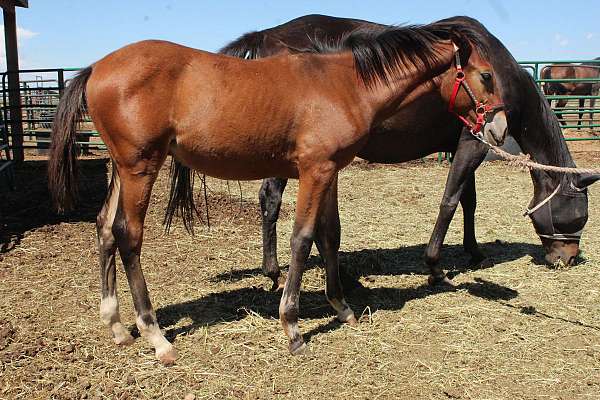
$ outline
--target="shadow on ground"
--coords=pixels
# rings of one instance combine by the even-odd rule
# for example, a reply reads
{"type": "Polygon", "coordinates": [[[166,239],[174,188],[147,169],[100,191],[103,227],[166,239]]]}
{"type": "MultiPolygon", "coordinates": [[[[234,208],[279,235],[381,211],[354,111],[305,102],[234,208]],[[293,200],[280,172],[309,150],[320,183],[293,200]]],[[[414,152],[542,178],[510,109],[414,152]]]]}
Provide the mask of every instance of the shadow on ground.
{"type": "MultiPolygon", "coordinates": [[[[346,282],[352,286],[351,279],[356,280],[360,277],[375,275],[429,274],[424,264],[423,259],[426,243],[393,249],[367,249],[356,251],[339,253],[340,268],[346,276],[346,282]]],[[[463,272],[489,268],[496,264],[513,261],[526,256],[531,256],[536,263],[543,264],[544,251],[542,246],[528,243],[516,242],[512,243],[499,241],[480,244],[480,248],[488,258],[485,262],[475,265],[471,265],[470,258],[463,250],[463,245],[444,245],[442,252],[442,258],[440,264],[447,270],[450,277],[454,277],[463,272]]],[[[217,275],[212,278],[213,282],[224,281],[234,282],[263,274],[259,267],[250,269],[238,268],[217,275]]],[[[307,264],[307,270],[323,265],[322,258],[315,256],[311,256],[307,264]]]]}
{"type": "Polygon", "coordinates": [[[79,169],[80,173],[79,186],[80,198],[85,200],[79,203],[76,211],[63,215],[58,215],[54,210],[51,204],[46,175],[47,162],[43,160],[32,160],[21,163],[15,169],[15,190],[0,192],[0,253],[6,253],[18,246],[25,233],[49,225],[53,225],[62,222],[94,222],[107,193],[108,159],[84,159],[79,161],[79,169]]]}
{"type": "MultiPolygon", "coordinates": [[[[170,305],[157,310],[157,315],[160,325],[166,328],[175,325],[183,319],[190,318],[192,322],[184,326],[167,330],[167,336],[171,341],[178,335],[191,333],[198,328],[226,321],[241,320],[248,315],[249,309],[265,318],[279,318],[278,311],[281,292],[270,292],[258,287],[247,287],[208,295],[191,301],[170,305]]],[[[465,290],[473,296],[492,301],[509,300],[518,296],[518,292],[507,287],[488,281],[480,279],[474,282],[460,284],[456,287],[422,285],[410,288],[374,288],[360,287],[347,294],[347,300],[356,312],[360,313],[368,308],[372,312],[379,310],[401,310],[407,302],[446,292],[465,290]]],[[[310,319],[332,317],[331,321],[307,333],[304,338],[309,341],[311,336],[334,329],[340,325],[334,318],[334,312],[326,301],[324,291],[302,292],[300,317],[310,319]]]]}

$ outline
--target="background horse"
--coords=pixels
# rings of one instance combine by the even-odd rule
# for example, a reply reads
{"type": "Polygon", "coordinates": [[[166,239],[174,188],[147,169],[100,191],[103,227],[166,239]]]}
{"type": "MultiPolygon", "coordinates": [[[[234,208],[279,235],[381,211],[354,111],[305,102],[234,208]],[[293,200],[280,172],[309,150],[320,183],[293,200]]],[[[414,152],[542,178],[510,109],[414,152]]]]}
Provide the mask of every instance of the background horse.
{"type": "MultiPolygon", "coordinates": [[[[595,78],[600,79],[600,56],[597,63],[567,64],[554,64],[544,67],[541,72],[541,79],[568,79],[595,78]]],[[[597,96],[600,92],[600,82],[570,82],[544,82],[543,87],[545,95],[580,95],[597,96]]],[[[556,106],[559,111],[566,106],[568,99],[560,99],[556,101],[556,106]]],[[[583,112],[579,112],[577,124],[579,129],[582,124],[583,112]]],[[[583,111],[585,104],[585,99],[579,99],[579,109],[583,111]]],[[[558,114],[559,121],[564,125],[566,124],[562,114],[558,114]]],[[[594,114],[590,112],[589,115],[590,118],[589,125],[593,125],[594,114]]],[[[590,109],[593,109],[595,105],[595,99],[590,99],[590,109]]]]}
{"type": "MultiPolygon", "coordinates": [[[[338,275],[339,219],[337,208],[337,172],[351,162],[369,138],[373,128],[394,113],[427,97],[452,108],[468,125],[479,126],[487,140],[501,143],[506,132],[506,118],[503,111],[490,106],[499,103],[499,89],[477,33],[459,24],[443,23],[428,25],[354,31],[337,44],[318,46],[320,54],[281,55],[253,61],[213,54],[162,41],[145,41],[124,47],[83,70],[70,84],[59,104],[53,128],[49,173],[50,190],[59,209],[75,203],[76,126],[86,107],[110,153],[114,168],[109,193],[97,221],[102,286],[101,317],[118,344],[131,343],[131,336],[120,321],[115,286],[115,252],[118,247],[133,298],[139,331],[155,347],[157,358],[166,365],[174,363],[177,353],[161,332],[152,307],[140,263],[144,221],[155,178],[169,153],[185,166],[221,179],[254,179],[274,176],[299,179],[295,221],[291,240],[292,260],[278,311],[292,354],[302,353],[306,347],[298,327],[299,297],[302,274],[314,240],[326,259],[326,296],[342,322],[356,322],[353,311],[346,304],[338,275]]],[[[185,181],[175,179],[171,210],[176,210],[189,199],[185,181]]],[[[464,146],[480,145],[474,137],[467,133],[460,139],[464,146]]]]}
{"type": "MultiPolygon", "coordinates": [[[[440,271],[436,267],[445,235],[458,203],[462,205],[464,216],[464,248],[472,256],[470,264],[475,265],[486,260],[475,239],[474,217],[476,205],[475,177],[474,172],[488,151],[487,147],[473,143],[460,141],[463,125],[451,115],[443,104],[422,98],[411,107],[407,107],[375,128],[366,145],[357,155],[369,161],[384,163],[397,163],[420,158],[435,152],[455,152],[455,158],[450,170],[437,221],[425,254],[425,259],[435,277],[440,271]]],[[[476,30],[488,48],[492,65],[501,73],[496,74],[509,118],[510,133],[524,149],[538,161],[552,165],[575,166],[554,116],[532,80],[522,69],[498,39],[476,20],[465,17],[455,17],[441,22],[464,24],[476,30]]],[[[551,264],[559,260],[572,265],[579,250],[579,238],[587,219],[587,195],[585,191],[574,191],[572,187],[585,187],[596,180],[595,176],[575,177],[532,171],[534,190],[532,205],[538,204],[560,186],[559,195],[535,213],[529,214],[546,251],[546,260],[551,264]]],[[[382,25],[360,20],[317,15],[307,15],[266,30],[248,33],[224,47],[221,52],[243,58],[267,57],[274,54],[301,51],[311,46],[312,39],[335,40],[346,32],[361,26],[382,28],[382,25]]],[[[263,273],[274,280],[274,289],[282,284],[277,256],[276,224],[287,179],[273,178],[264,181],[259,193],[262,214],[263,248],[263,273]]]]}

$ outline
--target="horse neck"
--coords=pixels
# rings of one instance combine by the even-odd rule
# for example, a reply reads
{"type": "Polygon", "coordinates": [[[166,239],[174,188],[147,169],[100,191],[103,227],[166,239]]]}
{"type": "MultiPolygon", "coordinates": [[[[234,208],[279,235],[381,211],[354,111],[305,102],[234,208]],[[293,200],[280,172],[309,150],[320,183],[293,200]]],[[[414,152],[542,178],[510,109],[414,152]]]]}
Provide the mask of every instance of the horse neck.
{"type": "MultiPolygon", "coordinates": [[[[527,101],[528,107],[522,114],[523,122],[521,125],[522,131],[516,137],[518,142],[522,149],[526,154],[530,154],[535,161],[543,164],[566,167],[574,167],[576,166],[562,134],[560,126],[549,105],[541,99],[532,99],[532,101],[527,101]]],[[[544,183],[550,190],[550,186],[553,190],[560,182],[563,178],[563,174],[550,173],[539,171],[532,171],[532,176],[537,188],[539,183],[544,183]]],[[[537,91],[533,91],[531,95],[539,96],[537,91]]],[[[572,176],[566,175],[568,179],[572,176]]]]}
{"type": "Polygon", "coordinates": [[[379,81],[375,83],[373,87],[367,87],[363,84],[360,85],[365,102],[370,106],[375,120],[380,121],[387,119],[394,114],[405,105],[424,95],[433,91],[439,91],[441,82],[452,63],[454,53],[450,46],[445,46],[444,50],[439,52],[438,59],[427,68],[416,68],[413,66],[405,69],[402,77],[393,79],[387,84],[379,81]]]}

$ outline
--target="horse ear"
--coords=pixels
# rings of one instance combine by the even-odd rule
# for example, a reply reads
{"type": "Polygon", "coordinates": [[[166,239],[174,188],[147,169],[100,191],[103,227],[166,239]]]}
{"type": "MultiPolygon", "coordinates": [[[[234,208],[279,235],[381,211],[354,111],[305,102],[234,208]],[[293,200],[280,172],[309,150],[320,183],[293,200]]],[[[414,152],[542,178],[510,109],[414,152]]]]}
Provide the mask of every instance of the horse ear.
{"type": "Polygon", "coordinates": [[[457,48],[458,46],[458,50],[460,57],[461,63],[463,67],[467,65],[472,51],[472,46],[470,42],[466,38],[456,31],[452,31],[450,34],[450,39],[457,48]]]}
{"type": "Polygon", "coordinates": [[[580,189],[586,188],[594,183],[599,180],[600,180],[600,174],[584,174],[579,177],[577,184],[577,187],[580,189]]]}

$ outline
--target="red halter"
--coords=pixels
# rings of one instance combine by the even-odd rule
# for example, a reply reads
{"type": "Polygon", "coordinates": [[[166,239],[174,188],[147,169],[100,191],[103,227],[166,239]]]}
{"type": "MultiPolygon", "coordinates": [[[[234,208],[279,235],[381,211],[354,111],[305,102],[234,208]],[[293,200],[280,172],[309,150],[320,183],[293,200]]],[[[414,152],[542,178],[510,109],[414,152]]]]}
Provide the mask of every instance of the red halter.
{"type": "Polygon", "coordinates": [[[479,132],[485,123],[486,114],[503,108],[503,104],[502,103],[492,106],[478,101],[468,84],[463,70],[461,65],[459,53],[457,47],[455,47],[456,72],[456,76],[452,94],[449,103],[448,111],[456,115],[471,132],[473,135],[479,132]],[[474,104],[477,117],[475,125],[472,124],[468,119],[457,113],[454,109],[457,95],[462,85],[474,104]]]}

